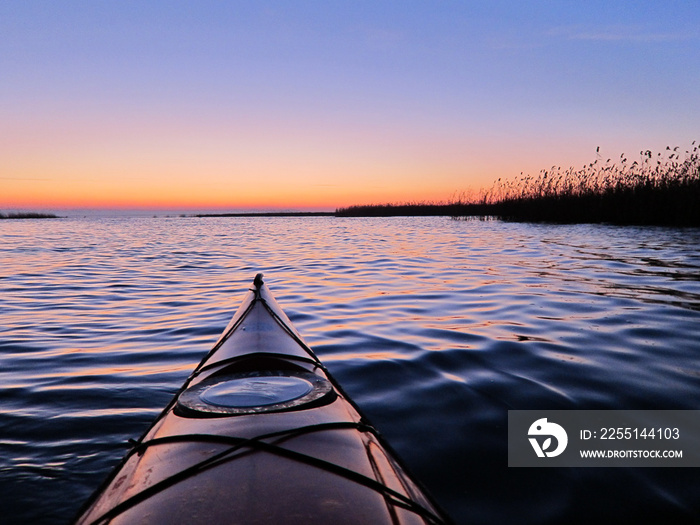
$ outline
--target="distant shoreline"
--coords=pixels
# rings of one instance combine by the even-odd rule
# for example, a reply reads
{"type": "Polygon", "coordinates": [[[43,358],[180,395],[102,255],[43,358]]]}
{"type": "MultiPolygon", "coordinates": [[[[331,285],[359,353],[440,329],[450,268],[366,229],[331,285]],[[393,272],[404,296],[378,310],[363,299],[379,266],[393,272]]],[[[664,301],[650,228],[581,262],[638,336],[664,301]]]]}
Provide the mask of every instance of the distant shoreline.
{"type": "Polygon", "coordinates": [[[359,218],[413,216],[459,216],[468,211],[471,205],[440,204],[408,204],[404,205],[384,204],[370,205],[352,206],[348,208],[340,208],[333,212],[246,212],[193,214],[188,216],[201,218],[222,217],[355,217],[359,218]]]}
{"type": "Polygon", "coordinates": [[[622,225],[700,226],[700,208],[692,204],[699,198],[697,184],[686,185],[680,193],[677,188],[656,188],[643,191],[638,188],[617,188],[615,192],[603,192],[599,194],[529,196],[481,202],[423,203],[355,205],[330,212],[251,212],[196,214],[191,217],[239,217],[243,218],[268,217],[322,217],[355,218],[424,217],[449,217],[453,219],[498,219],[506,221],[570,224],[591,223],[604,223],[622,225]]]}
{"type": "Polygon", "coordinates": [[[195,217],[204,218],[219,217],[312,217],[333,216],[337,216],[337,212],[236,212],[234,213],[218,213],[196,214],[190,216],[195,217]]]}
{"type": "Polygon", "coordinates": [[[0,213],[0,220],[5,219],[11,220],[12,219],[54,219],[59,217],[55,214],[49,213],[25,212],[16,212],[14,213],[7,213],[9,214],[0,213]]]}

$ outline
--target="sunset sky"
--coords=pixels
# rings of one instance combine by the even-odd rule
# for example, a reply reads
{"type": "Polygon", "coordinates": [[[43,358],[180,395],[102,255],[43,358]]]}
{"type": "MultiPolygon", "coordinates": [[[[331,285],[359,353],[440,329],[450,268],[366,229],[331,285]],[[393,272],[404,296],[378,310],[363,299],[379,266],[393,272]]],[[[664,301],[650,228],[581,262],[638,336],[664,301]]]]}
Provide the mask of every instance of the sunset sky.
{"type": "Polygon", "coordinates": [[[700,7],[698,0],[632,2],[615,0],[563,1],[329,1],[52,1],[8,0],[0,3],[0,211],[17,209],[116,208],[330,209],[351,204],[450,199],[456,192],[490,186],[497,177],[512,177],[556,165],[579,167],[596,159],[597,146],[603,159],[679,145],[684,149],[700,137],[700,7]]]}

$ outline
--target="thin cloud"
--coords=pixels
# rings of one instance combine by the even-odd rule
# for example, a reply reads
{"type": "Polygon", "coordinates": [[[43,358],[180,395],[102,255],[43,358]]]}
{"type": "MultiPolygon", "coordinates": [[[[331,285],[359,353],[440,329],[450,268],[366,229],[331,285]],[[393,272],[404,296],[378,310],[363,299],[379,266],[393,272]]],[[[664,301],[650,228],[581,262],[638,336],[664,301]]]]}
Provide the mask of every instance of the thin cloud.
{"type": "Polygon", "coordinates": [[[0,180],[7,180],[28,181],[50,181],[55,179],[45,178],[36,178],[14,177],[0,177],[0,180]]]}
{"type": "Polygon", "coordinates": [[[575,41],[612,42],[645,43],[656,43],[682,41],[696,40],[700,35],[700,31],[671,33],[662,33],[651,31],[643,27],[629,26],[620,26],[597,29],[585,29],[578,27],[561,27],[553,29],[549,34],[550,36],[575,41]]]}

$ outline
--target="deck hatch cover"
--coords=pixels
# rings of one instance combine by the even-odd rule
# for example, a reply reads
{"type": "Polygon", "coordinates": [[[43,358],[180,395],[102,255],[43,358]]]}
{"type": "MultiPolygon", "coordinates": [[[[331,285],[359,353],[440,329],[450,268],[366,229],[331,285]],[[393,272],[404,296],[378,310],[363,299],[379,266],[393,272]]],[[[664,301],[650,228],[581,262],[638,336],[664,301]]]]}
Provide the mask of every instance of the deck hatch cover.
{"type": "Polygon", "coordinates": [[[269,370],[265,371],[253,371],[215,376],[185,390],[180,396],[178,401],[179,407],[208,415],[238,415],[299,409],[320,399],[332,391],[332,386],[327,380],[309,372],[282,370],[269,370]]]}

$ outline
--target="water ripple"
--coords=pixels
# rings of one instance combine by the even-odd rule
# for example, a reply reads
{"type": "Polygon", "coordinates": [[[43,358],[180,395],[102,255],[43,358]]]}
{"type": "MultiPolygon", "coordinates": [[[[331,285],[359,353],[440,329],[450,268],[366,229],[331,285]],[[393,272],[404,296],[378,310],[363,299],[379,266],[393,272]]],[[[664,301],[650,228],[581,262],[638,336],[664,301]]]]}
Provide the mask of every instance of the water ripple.
{"type": "Polygon", "coordinates": [[[283,308],[335,376],[459,523],[633,522],[656,516],[690,523],[700,510],[697,500],[700,482],[685,469],[507,469],[505,435],[508,409],[548,408],[581,409],[697,409],[700,390],[700,229],[525,225],[486,221],[463,222],[437,218],[349,219],[241,218],[85,218],[45,222],[5,221],[0,226],[0,305],[3,321],[0,331],[0,489],[8,523],[64,523],[126,451],[127,440],[138,436],[167,402],[224,328],[256,271],[263,271],[283,308]]]}

